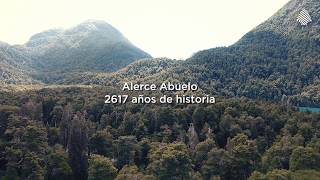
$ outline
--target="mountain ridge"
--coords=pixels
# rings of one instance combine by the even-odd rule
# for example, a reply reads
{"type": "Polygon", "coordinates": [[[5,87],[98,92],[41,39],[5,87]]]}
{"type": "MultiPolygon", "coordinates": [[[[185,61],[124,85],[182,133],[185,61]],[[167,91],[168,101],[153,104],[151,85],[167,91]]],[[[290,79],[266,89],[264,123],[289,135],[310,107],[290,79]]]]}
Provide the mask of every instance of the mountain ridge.
{"type": "MultiPolygon", "coordinates": [[[[197,52],[190,58],[185,61],[171,64],[171,59],[166,59],[159,61],[156,60],[149,63],[133,63],[129,68],[134,70],[135,73],[128,73],[126,68],[111,74],[107,72],[91,71],[81,71],[77,70],[67,76],[60,72],[56,77],[44,81],[44,82],[64,84],[91,84],[116,86],[120,82],[128,80],[146,82],[174,81],[175,82],[197,82],[202,89],[207,93],[219,95],[227,97],[244,97],[282,102],[286,102],[290,104],[311,105],[320,106],[320,100],[315,94],[320,91],[320,73],[318,70],[320,67],[320,34],[320,23],[318,19],[320,10],[320,2],[313,0],[292,0],[267,20],[259,25],[251,31],[247,33],[236,43],[228,47],[214,48],[197,52]],[[313,20],[313,22],[306,26],[302,26],[295,20],[302,9],[308,10],[313,20]],[[160,68],[164,61],[172,66],[165,66],[164,70],[158,71],[153,69],[150,65],[160,68]],[[148,72],[147,76],[141,75],[142,72],[148,72]],[[275,26],[282,25],[281,29],[275,26]]],[[[95,28],[82,24],[86,27],[79,28],[83,30],[95,28]]]]}
{"type": "MultiPolygon", "coordinates": [[[[54,79],[60,78],[60,74],[69,74],[73,72],[89,71],[96,72],[112,72],[124,67],[134,61],[144,58],[150,58],[151,56],[134,45],[126,38],[119,31],[109,24],[103,21],[88,20],[78,25],[65,30],[61,29],[52,29],[40,32],[30,37],[29,41],[24,44],[11,46],[5,43],[1,44],[12,51],[15,51],[17,55],[21,54],[27,58],[22,58],[16,57],[3,60],[3,62],[15,63],[23,61],[24,66],[20,69],[29,71],[28,76],[32,77],[35,81],[42,81],[46,83],[50,83],[54,79]]],[[[5,48],[2,48],[2,54],[6,54],[5,48]]]]}
{"type": "MultiPolygon", "coordinates": [[[[246,34],[236,43],[228,47],[224,47],[214,48],[197,52],[190,58],[182,62],[177,66],[167,68],[166,71],[157,72],[138,81],[153,83],[165,81],[184,82],[197,82],[202,89],[207,93],[227,97],[246,97],[254,99],[270,100],[284,103],[305,106],[320,106],[320,100],[316,93],[320,94],[320,27],[320,23],[318,19],[320,10],[320,2],[312,0],[298,1],[300,0],[293,0],[281,9],[273,16],[246,34]],[[311,17],[315,20],[307,26],[302,26],[296,20],[299,13],[303,8],[309,10],[311,17]],[[291,22],[281,28],[288,28],[280,31],[269,24],[282,24],[285,22],[291,22]],[[294,9],[294,12],[287,14],[283,13],[294,9]],[[280,32],[290,32],[289,34],[280,32]]],[[[90,82],[84,80],[84,84],[89,84],[92,82],[98,82],[98,84],[111,85],[113,86],[119,83],[114,84],[110,83],[110,75],[99,74],[97,77],[91,76],[90,82]]],[[[127,76],[125,72],[120,72],[113,78],[123,82],[129,79],[135,81],[137,80],[131,79],[134,75],[127,76]],[[118,77],[124,77],[122,80],[118,77]]]]}

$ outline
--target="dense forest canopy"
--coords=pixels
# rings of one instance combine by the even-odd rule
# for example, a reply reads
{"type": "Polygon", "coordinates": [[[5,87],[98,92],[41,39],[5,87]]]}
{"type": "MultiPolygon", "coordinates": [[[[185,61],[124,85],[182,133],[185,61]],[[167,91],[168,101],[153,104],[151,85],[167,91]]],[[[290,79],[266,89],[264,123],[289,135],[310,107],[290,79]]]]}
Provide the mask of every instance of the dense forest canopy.
{"type": "Polygon", "coordinates": [[[145,105],[139,104],[113,105],[104,104],[101,94],[106,93],[116,93],[113,88],[86,88],[71,87],[69,88],[45,89],[37,91],[30,91],[26,94],[3,93],[0,107],[1,117],[1,150],[0,173],[3,179],[87,179],[136,179],[245,179],[249,178],[254,179],[282,176],[290,177],[319,176],[320,145],[320,115],[316,113],[299,113],[296,109],[261,101],[254,101],[244,98],[221,99],[214,105],[145,105]]]}

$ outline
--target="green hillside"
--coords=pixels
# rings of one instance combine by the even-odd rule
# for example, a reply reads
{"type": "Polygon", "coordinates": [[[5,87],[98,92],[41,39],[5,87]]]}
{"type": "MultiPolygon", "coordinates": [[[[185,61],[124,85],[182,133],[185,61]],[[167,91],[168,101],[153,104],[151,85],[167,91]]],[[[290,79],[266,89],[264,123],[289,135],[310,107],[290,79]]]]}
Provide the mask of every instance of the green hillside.
{"type": "MultiPolygon", "coordinates": [[[[133,45],[117,30],[106,22],[100,21],[90,20],[66,30],[58,29],[54,29],[46,31],[33,35],[27,43],[23,45],[13,46],[8,46],[0,49],[0,55],[7,53],[6,48],[10,50],[10,57],[2,56],[2,61],[8,66],[12,64],[16,64],[18,69],[11,69],[10,74],[17,74],[11,76],[11,80],[4,79],[3,82],[7,83],[16,82],[20,82],[19,78],[21,79],[26,78],[18,71],[25,71],[35,80],[45,83],[52,83],[71,74],[79,72],[113,72],[137,60],[144,58],[150,58],[151,56],[133,45]]],[[[29,80],[24,83],[30,83],[29,80]]]]}
{"type": "MultiPolygon", "coordinates": [[[[236,43],[229,47],[221,47],[200,51],[184,62],[179,62],[179,65],[167,68],[166,72],[155,73],[143,80],[147,82],[162,82],[163,80],[189,82],[195,82],[199,84],[202,89],[211,94],[220,95],[227,97],[246,97],[254,99],[269,100],[290,105],[309,106],[320,106],[320,101],[319,97],[320,91],[320,27],[319,16],[320,6],[318,1],[304,1],[294,0],[289,3],[272,17],[246,34],[236,43]],[[303,9],[307,9],[314,21],[306,26],[301,26],[296,20],[299,13],[303,9]]],[[[109,84],[113,82],[109,80],[110,75],[99,74],[99,76],[90,78],[92,83],[99,82],[99,84],[109,84]]],[[[134,81],[131,75],[124,78],[128,78],[134,81]]],[[[119,75],[113,77],[118,79],[119,75]]],[[[123,76],[127,76],[124,72],[123,76]]]]}

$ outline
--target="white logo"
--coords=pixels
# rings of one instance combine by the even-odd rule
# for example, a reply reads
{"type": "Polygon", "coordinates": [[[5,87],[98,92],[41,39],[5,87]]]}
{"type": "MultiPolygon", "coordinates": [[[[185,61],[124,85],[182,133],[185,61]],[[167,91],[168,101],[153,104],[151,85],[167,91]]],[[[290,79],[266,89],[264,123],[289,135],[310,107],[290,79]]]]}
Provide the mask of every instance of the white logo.
{"type": "Polygon", "coordinates": [[[303,9],[300,13],[297,19],[298,22],[303,26],[305,26],[312,22],[311,16],[309,14],[307,10],[303,9]]]}

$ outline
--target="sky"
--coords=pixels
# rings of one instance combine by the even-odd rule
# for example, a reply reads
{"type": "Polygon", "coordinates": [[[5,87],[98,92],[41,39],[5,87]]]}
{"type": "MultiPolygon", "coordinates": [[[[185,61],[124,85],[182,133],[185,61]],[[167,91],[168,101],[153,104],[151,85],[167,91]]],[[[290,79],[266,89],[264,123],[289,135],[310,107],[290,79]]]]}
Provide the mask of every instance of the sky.
{"type": "Polygon", "coordinates": [[[69,28],[89,19],[103,20],[109,23],[120,31],[134,44],[150,54],[154,57],[166,57],[178,59],[183,59],[188,57],[200,50],[222,46],[227,46],[232,44],[238,40],[247,32],[267,19],[290,0],[0,0],[0,20],[1,24],[0,33],[0,41],[6,42],[12,45],[25,43],[34,34],[48,29],[57,28],[69,28]]]}

